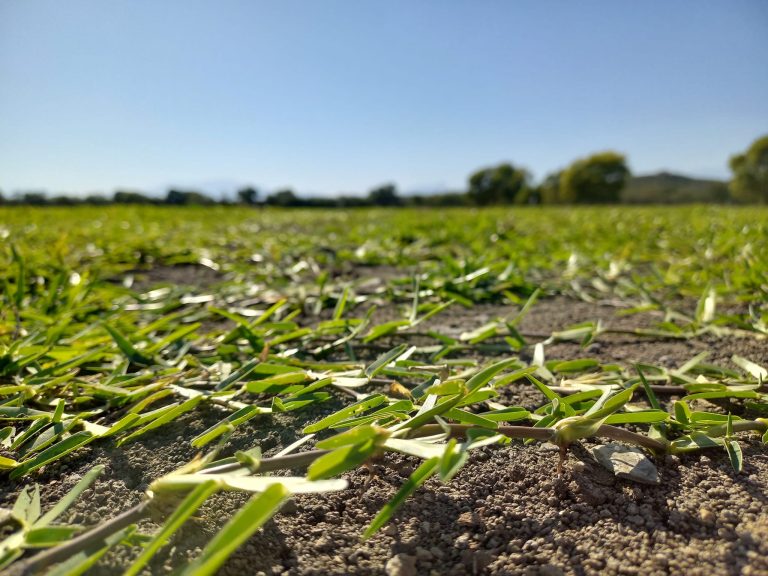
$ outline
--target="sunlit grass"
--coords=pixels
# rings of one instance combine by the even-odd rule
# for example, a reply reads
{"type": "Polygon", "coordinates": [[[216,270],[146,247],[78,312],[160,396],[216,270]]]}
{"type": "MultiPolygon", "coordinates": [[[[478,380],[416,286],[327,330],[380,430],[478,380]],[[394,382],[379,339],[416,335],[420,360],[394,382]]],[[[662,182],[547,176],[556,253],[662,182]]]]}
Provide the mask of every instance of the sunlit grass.
{"type": "Polygon", "coordinates": [[[188,441],[206,454],[153,483],[142,504],[94,529],[52,523],[102,471],[97,467],[49,513],[41,515],[38,487],[20,489],[15,507],[4,521],[14,528],[0,546],[0,570],[31,549],[48,548],[13,565],[34,572],[60,562],[58,570],[87,566],[121,542],[144,549],[128,573],[138,573],[212,494],[226,489],[257,493],[218,534],[186,573],[211,574],[237,546],[277,511],[287,494],[342,490],[347,484],[337,477],[391,451],[422,461],[406,484],[376,516],[363,536],[369,537],[392,517],[400,504],[431,476],[448,483],[480,446],[549,440],[562,450],[585,438],[606,437],[642,447],[653,455],[715,448],[726,451],[736,473],[742,469],[741,433],[758,433],[768,442],[766,367],[737,355],[729,366],[712,365],[700,354],[674,370],[636,358],[628,365],[605,364],[585,351],[580,359],[547,359],[548,346],[563,341],[587,345],[615,332],[640,339],[740,338],[763,339],[768,335],[768,210],[724,208],[578,208],[421,211],[416,210],[296,211],[109,207],[105,209],[0,209],[2,312],[0,316],[0,470],[12,480],[32,482],[39,471],[94,442],[126,446],[208,405],[223,411],[221,420],[188,441]],[[522,331],[521,322],[538,301],[557,293],[589,301],[610,300],[625,314],[655,314],[652,327],[618,330],[590,321],[544,333],[522,331]],[[256,416],[303,410],[322,407],[324,416],[303,423],[303,440],[272,458],[263,458],[258,448],[236,453],[227,442],[237,427],[252,426],[256,416]],[[438,321],[457,308],[497,304],[498,316],[466,326],[460,334],[447,333],[438,321]],[[156,534],[140,538],[132,527],[160,501],[178,502],[156,534]],[[525,385],[542,393],[536,410],[498,402],[502,388],[525,385]],[[731,403],[739,412],[703,410],[697,401],[731,403]],[[306,477],[269,476],[269,471],[307,467],[306,477]],[[680,397],[666,412],[655,396],[672,390],[680,397]],[[194,265],[200,275],[163,275],[181,265],[194,265]],[[338,409],[323,408],[333,400],[344,404],[338,409]]]}

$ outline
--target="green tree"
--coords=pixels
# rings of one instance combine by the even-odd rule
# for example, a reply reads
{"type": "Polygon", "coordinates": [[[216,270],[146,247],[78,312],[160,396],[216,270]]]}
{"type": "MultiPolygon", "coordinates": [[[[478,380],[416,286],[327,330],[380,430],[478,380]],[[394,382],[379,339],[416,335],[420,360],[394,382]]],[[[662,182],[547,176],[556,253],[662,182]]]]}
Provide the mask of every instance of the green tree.
{"type": "Polygon", "coordinates": [[[93,194],[85,197],[83,201],[85,204],[94,205],[105,205],[109,203],[109,200],[105,196],[98,194],[93,194]]]}
{"type": "Polygon", "coordinates": [[[113,196],[113,202],[120,204],[148,204],[153,202],[153,199],[139,192],[127,191],[116,191],[113,196]]]}
{"type": "Polygon", "coordinates": [[[21,204],[32,205],[44,205],[48,204],[48,198],[44,192],[26,192],[21,195],[19,199],[21,204]]]}
{"type": "Polygon", "coordinates": [[[378,206],[396,206],[401,204],[401,200],[394,184],[385,184],[372,189],[368,194],[368,201],[372,204],[378,206]]]}
{"type": "Polygon", "coordinates": [[[367,199],[359,196],[341,195],[336,198],[335,205],[339,207],[364,207],[370,205],[367,199]]]}
{"type": "Polygon", "coordinates": [[[165,200],[165,204],[176,205],[209,205],[214,203],[213,199],[202,193],[195,191],[183,191],[174,189],[170,189],[167,194],[165,200]]]}
{"type": "Polygon", "coordinates": [[[469,176],[469,185],[468,194],[472,202],[479,205],[504,204],[516,203],[521,204],[526,202],[531,189],[529,185],[530,175],[526,170],[516,167],[509,163],[504,163],[497,166],[481,169],[469,176]]]}
{"type": "Polygon", "coordinates": [[[732,197],[736,200],[742,202],[768,203],[768,134],[754,141],[745,153],[730,157],[730,167],[733,172],[733,178],[730,183],[729,187],[732,197]]]}
{"type": "Polygon", "coordinates": [[[282,189],[270,195],[266,198],[266,203],[269,205],[279,206],[283,207],[296,206],[300,204],[300,200],[291,189],[282,189]]]}
{"type": "Polygon", "coordinates": [[[612,203],[620,201],[620,194],[630,175],[624,156],[613,151],[605,151],[573,162],[568,168],[564,170],[559,180],[558,201],[568,203],[612,203]]]}
{"type": "Polygon", "coordinates": [[[242,189],[238,190],[237,195],[238,199],[241,204],[252,205],[256,205],[259,194],[257,190],[252,187],[247,187],[242,189]]]}
{"type": "Polygon", "coordinates": [[[556,171],[546,176],[539,186],[540,200],[542,204],[552,204],[559,203],[561,200],[560,183],[562,175],[562,171],[556,171]]]}
{"type": "Polygon", "coordinates": [[[49,199],[48,203],[52,205],[59,206],[73,206],[82,203],[81,199],[77,197],[64,195],[59,195],[53,197],[49,199]]]}

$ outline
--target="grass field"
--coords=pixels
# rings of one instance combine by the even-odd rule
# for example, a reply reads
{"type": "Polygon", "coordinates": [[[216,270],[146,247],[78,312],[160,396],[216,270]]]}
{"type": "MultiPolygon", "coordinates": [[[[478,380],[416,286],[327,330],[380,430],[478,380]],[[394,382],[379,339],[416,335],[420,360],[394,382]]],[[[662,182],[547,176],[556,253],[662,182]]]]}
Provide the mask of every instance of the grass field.
{"type": "Polygon", "coordinates": [[[768,209],[752,207],[616,208],[611,207],[421,210],[275,210],[238,207],[182,208],[112,206],[105,208],[0,208],[0,475],[0,567],[11,574],[218,573],[304,574],[435,573],[617,574],[621,573],[756,574],[768,572],[768,424],[768,209]],[[638,448],[634,458],[653,472],[642,483],[614,473],[592,455],[617,443],[638,448]]]}

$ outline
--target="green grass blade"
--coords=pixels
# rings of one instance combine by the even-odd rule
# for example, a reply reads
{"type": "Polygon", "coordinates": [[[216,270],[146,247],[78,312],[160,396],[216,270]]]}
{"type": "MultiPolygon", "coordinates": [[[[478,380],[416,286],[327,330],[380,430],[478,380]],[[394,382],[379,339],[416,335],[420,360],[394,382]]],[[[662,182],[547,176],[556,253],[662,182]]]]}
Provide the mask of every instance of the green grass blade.
{"type": "Polygon", "coordinates": [[[223,380],[216,385],[215,390],[218,391],[225,390],[249,375],[260,362],[259,358],[255,358],[243,365],[223,380]]]}
{"type": "Polygon", "coordinates": [[[413,299],[410,314],[408,319],[410,324],[413,325],[417,318],[419,306],[419,296],[420,284],[418,276],[414,274],[413,279],[413,299]]]}
{"type": "Polygon", "coordinates": [[[73,535],[82,530],[80,526],[52,526],[34,527],[25,533],[24,548],[46,548],[54,546],[72,538],[73,535]]]}
{"type": "Polygon", "coordinates": [[[599,366],[600,363],[596,360],[587,358],[585,359],[581,359],[565,361],[556,364],[553,368],[554,372],[569,373],[585,371],[599,366]]]}
{"type": "Polygon", "coordinates": [[[363,443],[373,439],[381,435],[382,429],[367,425],[357,427],[331,437],[316,443],[316,448],[321,449],[335,449],[344,446],[363,443]]]}
{"type": "MultiPolygon", "coordinates": [[[[637,385],[635,385],[623,390],[614,395],[607,398],[598,409],[594,410],[591,408],[586,414],[588,417],[596,419],[603,418],[619,410],[630,401],[637,385]]],[[[598,400],[595,405],[597,407],[600,401],[598,400]]]]}
{"type": "Polygon", "coordinates": [[[655,393],[649,384],[641,368],[638,364],[635,364],[635,368],[638,374],[640,379],[647,398],[650,404],[653,409],[660,410],[661,406],[655,393]]]}
{"type": "Polygon", "coordinates": [[[133,534],[136,530],[135,525],[132,525],[111,535],[104,540],[104,546],[98,549],[80,552],[51,568],[46,572],[46,576],[80,576],[86,572],[91,568],[112,548],[133,534]]]}
{"type": "Polygon", "coordinates": [[[281,308],[286,304],[287,300],[285,299],[281,299],[268,308],[265,312],[253,321],[250,325],[251,328],[258,326],[264,323],[271,317],[281,308]]]}
{"type": "Polygon", "coordinates": [[[229,431],[234,430],[235,427],[261,414],[270,413],[268,409],[261,408],[257,406],[244,406],[223,420],[209,428],[191,440],[192,447],[200,448],[229,431]]]}
{"type": "Polygon", "coordinates": [[[404,353],[409,346],[406,344],[400,344],[377,358],[377,359],[363,370],[363,375],[370,379],[376,376],[380,372],[389,364],[404,353]]]}
{"type": "Polygon", "coordinates": [[[529,297],[523,306],[517,314],[510,320],[507,323],[512,326],[516,327],[525,317],[538,299],[541,289],[537,287],[529,297]]]}
{"type": "Polygon", "coordinates": [[[526,373],[525,378],[535,385],[539,390],[548,400],[552,401],[561,399],[559,395],[553,391],[546,385],[531,374],[526,373]]]}
{"type": "Polygon", "coordinates": [[[439,472],[440,480],[445,483],[450,481],[458,472],[468,460],[468,451],[465,444],[457,446],[457,440],[451,439],[446,446],[444,453],[440,459],[439,472]]]}
{"type": "Polygon", "coordinates": [[[92,433],[85,431],[81,431],[57,443],[30,459],[22,462],[10,474],[11,479],[17,479],[51,462],[61,458],[67,454],[91,441],[94,437],[92,433]]]}
{"type": "Polygon", "coordinates": [[[365,541],[378,531],[382,526],[388,522],[394,513],[410,495],[430,477],[437,471],[440,461],[440,457],[434,457],[425,461],[414,471],[406,482],[395,495],[379,512],[365,531],[362,537],[365,541]]]}
{"type": "Polygon", "coordinates": [[[387,401],[387,397],[382,394],[373,394],[351,405],[347,406],[315,423],[304,428],[303,433],[308,434],[318,432],[334,424],[359,413],[379,405],[387,401]]]}
{"type": "Polygon", "coordinates": [[[461,423],[490,429],[494,429],[498,427],[497,421],[485,418],[485,417],[456,408],[452,408],[445,413],[445,417],[455,420],[461,423]]]}
{"type": "Polygon", "coordinates": [[[669,414],[662,410],[643,410],[635,412],[626,412],[618,414],[612,414],[608,416],[604,423],[609,425],[630,424],[652,424],[664,422],[669,420],[669,414]]]}
{"type": "Polygon", "coordinates": [[[486,384],[498,373],[510,366],[517,363],[517,359],[513,358],[511,359],[503,360],[495,363],[483,369],[474,375],[466,382],[466,386],[469,392],[473,392],[486,384]]]}
{"type": "Polygon", "coordinates": [[[449,300],[436,305],[435,305],[427,312],[420,317],[410,323],[411,327],[414,327],[424,322],[437,314],[441,312],[453,304],[455,300],[449,300]]]}
{"type": "Polygon", "coordinates": [[[377,449],[376,444],[372,439],[358,444],[348,445],[340,447],[316,459],[309,467],[307,473],[307,478],[312,481],[317,480],[329,479],[361,465],[367,461],[373,456],[377,449]]]}
{"type": "Polygon", "coordinates": [[[367,344],[375,340],[393,333],[402,327],[409,326],[412,324],[407,320],[394,320],[372,327],[370,331],[363,337],[363,342],[367,344]]]}
{"type": "Polygon", "coordinates": [[[90,469],[68,493],[57,502],[55,506],[34,523],[36,527],[40,527],[48,525],[69,508],[80,495],[85,490],[104,472],[105,465],[97,465],[90,469]]]}
{"type": "Polygon", "coordinates": [[[280,484],[274,484],[259,494],[251,498],[245,506],[239,510],[205,548],[200,557],[182,571],[181,576],[207,576],[215,573],[231,554],[268,520],[276,513],[289,494],[288,490],[280,484]]]}
{"type": "Polygon", "coordinates": [[[333,312],[332,319],[334,320],[338,320],[342,318],[345,310],[348,297],[349,293],[349,287],[345,287],[340,298],[337,302],[333,312]]]}
{"type": "Polygon", "coordinates": [[[304,371],[296,371],[277,375],[259,380],[254,380],[247,382],[245,386],[247,391],[254,394],[266,393],[267,394],[277,394],[283,392],[286,388],[293,387],[297,384],[301,384],[310,378],[304,371]]]}
{"type": "Polygon", "coordinates": [[[11,513],[12,516],[25,526],[31,526],[36,522],[40,515],[40,504],[39,485],[32,487],[26,487],[20,492],[14,503],[11,513]]]}
{"type": "Polygon", "coordinates": [[[450,397],[451,396],[441,397],[445,400],[436,404],[430,408],[424,409],[426,406],[424,404],[417,414],[410,419],[395,426],[395,430],[417,428],[424,424],[432,422],[436,416],[440,416],[455,407],[465,398],[460,394],[450,397]]]}
{"type": "Polygon", "coordinates": [[[699,399],[705,399],[709,400],[714,399],[739,398],[746,398],[753,399],[761,397],[755,390],[721,390],[721,391],[701,392],[687,395],[682,398],[683,401],[689,401],[699,399]]]}
{"type": "Polygon", "coordinates": [[[183,326],[175,330],[170,334],[146,349],[145,354],[152,356],[170,346],[176,342],[191,334],[197,330],[202,325],[199,323],[194,323],[187,326],[183,326]]]}
{"type": "Polygon", "coordinates": [[[165,411],[158,417],[154,419],[138,430],[122,438],[118,441],[117,445],[121,446],[137,437],[172,421],[181,415],[194,409],[200,402],[204,398],[201,396],[194,396],[169,410],[165,411]]]}
{"type": "Polygon", "coordinates": [[[153,360],[143,354],[138,350],[134,346],[124,335],[111,325],[103,321],[103,325],[105,329],[110,335],[120,350],[129,360],[135,364],[147,366],[153,364],[153,360]]]}
{"type": "Polygon", "coordinates": [[[736,440],[726,440],[725,445],[726,451],[729,457],[732,467],[737,474],[743,471],[743,456],[741,448],[739,444],[736,440]]]}
{"type": "Polygon", "coordinates": [[[124,576],[134,576],[139,573],[156,552],[160,549],[191,515],[195,513],[206,500],[210,496],[217,491],[219,485],[214,479],[200,484],[189,493],[163,525],[159,531],[146,546],[137,559],[124,571],[124,576]]]}

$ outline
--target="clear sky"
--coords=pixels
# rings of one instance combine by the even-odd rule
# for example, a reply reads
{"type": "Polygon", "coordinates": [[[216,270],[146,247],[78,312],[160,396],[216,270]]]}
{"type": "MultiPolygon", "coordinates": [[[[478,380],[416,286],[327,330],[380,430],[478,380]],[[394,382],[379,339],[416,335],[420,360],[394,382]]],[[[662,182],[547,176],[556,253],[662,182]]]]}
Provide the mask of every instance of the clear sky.
{"type": "Polygon", "coordinates": [[[666,169],[699,176],[728,177],[727,157],[768,131],[768,0],[624,1],[278,0],[267,2],[252,0],[0,0],[0,188],[6,193],[26,188],[70,193],[111,192],[118,187],[159,191],[170,185],[202,187],[213,193],[249,183],[266,190],[289,185],[302,194],[362,193],[378,183],[393,181],[405,192],[464,187],[468,173],[482,166],[508,160],[527,168],[538,178],[590,152],[611,148],[625,153],[636,174],[666,169]]]}

